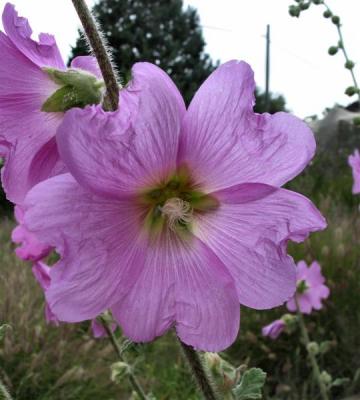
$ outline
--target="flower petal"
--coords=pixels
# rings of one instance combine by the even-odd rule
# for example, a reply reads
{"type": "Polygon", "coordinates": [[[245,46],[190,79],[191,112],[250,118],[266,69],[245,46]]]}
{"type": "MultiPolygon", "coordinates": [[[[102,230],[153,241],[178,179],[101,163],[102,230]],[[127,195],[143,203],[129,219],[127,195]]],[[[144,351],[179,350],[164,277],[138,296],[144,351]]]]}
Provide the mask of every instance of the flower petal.
{"type": "Polygon", "coordinates": [[[144,185],[160,181],[169,171],[173,172],[176,166],[176,158],[181,119],[185,111],[184,104],[177,89],[171,80],[162,70],[148,63],[137,63],[133,68],[133,79],[128,87],[120,91],[120,110],[114,113],[104,112],[100,106],[89,107],[83,110],[77,109],[70,110],[66,115],[63,124],[59,127],[57,139],[60,153],[69,170],[80,184],[98,193],[116,196],[122,193],[132,193],[144,185]]]}
{"type": "Polygon", "coordinates": [[[39,34],[39,43],[31,39],[32,31],[27,19],[19,16],[15,9],[14,5],[7,3],[5,6],[2,17],[3,25],[6,33],[17,49],[36,65],[40,67],[52,67],[60,69],[64,69],[66,68],[56,43],[54,36],[47,34],[39,34]]]}
{"type": "Polygon", "coordinates": [[[324,229],[326,225],[325,220],[310,201],[297,193],[261,184],[245,184],[212,194],[220,200],[220,206],[215,212],[197,216],[194,226],[194,233],[211,248],[225,265],[234,279],[240,303],[253,308],[260,309],[271,308],[282,304],[294,294],[296,282],[296,271],[294,262],[286,253],[286,244],[288,240],[302,241],[313,231],[324,229]]]}
{"type": "Polygon", "coordinates": [[[142,261],[145,255],[139,232],[139,211],[132,201],[111,201],[87,192],[68,174],[62,174],[47,180],[35,186],[28,194],[25,201],[25,227],[44,243],[55,248],[62,258],[51,269],[51,284],[46,293],[47,300],[52,311],[60,321],[75,322],[95,318],[114,303],[120,301],[133,285],[142,269],[142,261]]]}
{"type": "Polygon", "coordinates": [[[188,164],[193,172],[195,181],[209,192],[227,188],[240,183],[257,182],[280,186],[300,173],[312,158],[315,150],[315,141],[311,131],[304,122],[286,113],[278,113],[273,115],[265,114],[260,115],[253,112],[255,84],[250,66],[244,62],[232,61],[224,64],[211,74],[197,92],[185,116],[180,141],[179,164],[188,164]]]}
{"type": "Polygon", "coordinates": [[[356,194],[360,193],[360,155],[358,149],[356,149],[352,155],[349,155],[348,160],[349,165],[352,169],[353,180],[354,180],[352,188],[352,194],[356,194]]]}
{"type": "Polygon", "coordinates": [[[99,66],[95,57],[91,56],[77,56],[72,60],[71,64],[71,68],[73,68],[83,70],[88,72],[94,75],[99,79],[103,79],[99,66]]]}
{"type": "Polygon", "coordinates": [[[42,70],[28,60],[18,51],[7,37],[0,32],[0,52],[4,59],[0,64],[0,131],[1,151],[6,160],[5,166],[2,170],[3,183],[8,199],[16,203],[21,203],[27,191],[37,182],[36,174],[48,177],[57,170],[62,169],[64,164],[59,165],[57,149],[47,143],[54,137],[62,116],[57,113],[45,113],[40,111],[43,103],[57,87],[42,70]],[[34,157],[41,160],[41,165],[37,166],[34,157]],[[45,153],[52,155],[48,161],[45,153]]]}
{"type": "Polygon", "coordinates": [[[154,246],[148,249],[146,262],[143,272],[125,300],[113,307],[112,312],[124,331],[125,335],[138,342],[149,341],[161,335],[176,322],[176,329],[179,336],[182,341],[198,349],[209,351],[219,351],[225,349],[235,340],[239,326],[239,305],[232,279],[219,259],[200,241],[194,238],[188,241],[183,240],[175,236],[167,236],[160,246],[154,246]]]}

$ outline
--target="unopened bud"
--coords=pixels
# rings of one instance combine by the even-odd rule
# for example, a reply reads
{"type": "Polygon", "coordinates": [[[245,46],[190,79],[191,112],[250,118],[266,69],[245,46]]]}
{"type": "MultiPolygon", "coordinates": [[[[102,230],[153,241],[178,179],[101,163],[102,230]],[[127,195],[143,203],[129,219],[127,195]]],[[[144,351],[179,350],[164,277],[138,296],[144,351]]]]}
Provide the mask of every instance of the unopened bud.
{"type": "Polygon", "coordinates": [[[332,21],[335,25],[339,25],[340,23],[340,17],[335,15],[331,18],[332,21]]]}
{"type": "Polygon", "coordinates": [[[328,372],[324,370],[323,372],[322,370],[320,377],[321,379],[326,385],[330,385],[332,381],[332,377],[328,372]]]}
{"type": "Polygon", "coordinates": [[[354,68],[355,65],[353,61],[349,60],[347,62],[346,60],[345,67],[345,68],[350,69],[350,70],[354,68]]]}
{"type": "Polygon", "coordinates": [[[289,8],[289,14],[293,17],[299,17],[301,12],[301,10],[299,6],[291,5],[289,8]]]}
{"type": "Polygon", "coordinates": [[[214,370],[220,367],[221,362],[222,360],[220,356],[217,353],[207,352],[204,355],[204,359],[209,368],[209,369],[214,370]]]}
{"type": "Polygon", "coordinates": [[[328,51],[329,55],[335,55],[338,51],[338,47],[336,46],[333,46],[329,47],[328,51]]]}
{"type": "Polygon", "coordinates": [[[307,349],[310,354],[317,355],[319,352],[319,345],[315,342],[310,342],[309,344],[308,342],[307,349]]]}
{"type": "Polygon", "coordinates": [[[300,3],[300,9],[303,10],[307,10],[310,6],[311,3],[309,2],[305,3],[300,3]]]}
{"type": "Polygon", "coordinates": [[[312,1],[315,5],[319,5],[323,3],[323,0],[312,0],[312,1]]]}
{"type": "Polygon", "coordinates": [[[323,15],[325,18],[329,18],[333,15],[332,14],[330,10],[325,10],[327,11],[324,11],[323,15]]]}
{"type": "Polygon", "coordinates": [[[351,87],[347,87],[345,91],[345,94],[349,96],[350,97],[357,93],[359,91],[353,86],[349,86],[351,87]]]}

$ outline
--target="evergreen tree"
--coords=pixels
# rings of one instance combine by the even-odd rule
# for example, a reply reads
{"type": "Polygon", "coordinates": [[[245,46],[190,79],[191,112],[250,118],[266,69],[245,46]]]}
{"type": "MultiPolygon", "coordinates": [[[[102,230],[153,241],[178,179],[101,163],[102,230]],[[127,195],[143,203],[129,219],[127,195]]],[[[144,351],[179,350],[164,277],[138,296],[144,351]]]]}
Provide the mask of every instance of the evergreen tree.
{"type": "MultiPolygon", "coordinates": [[[[191,99],[194,93],[199,86],[215,68],[208,54],[204,52],[205,42],[203,37],[198,15],[196,10],[190,7],[184,10],[182,0],[100,0],[94,7],[93,12],[103,30],[104,35],[113,53],[113,60],[125,83],[129,78],[129,72],[133,64],[138,61],[148,61],[154,63],[170,74],[188,103],[191,99]]],[[[79,36],[76,45],[72,50],[72,56],[88,54],[88,47],[83,37],[79,36]]]]}

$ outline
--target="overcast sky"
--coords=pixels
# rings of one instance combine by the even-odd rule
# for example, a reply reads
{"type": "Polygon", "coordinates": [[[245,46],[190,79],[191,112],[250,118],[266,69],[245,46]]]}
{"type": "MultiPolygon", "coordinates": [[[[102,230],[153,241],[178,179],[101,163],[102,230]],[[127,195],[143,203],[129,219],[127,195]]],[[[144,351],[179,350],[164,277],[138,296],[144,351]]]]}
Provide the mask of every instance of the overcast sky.
{"type": "MultiPolygon", "coordinates": [[[[292,18],[288,15],[288,6],[291,0],[184,0],[185,4],[198,8],[207,46],[206,50],[213,58],[224,62],[230,59],[243,59],[252,65],[258,85],[264,88],[265,66],[265,36],[266,24],[271,24],[271,78],[270,87],[272,91],[283,94],[286,98],[288,106],[294,113],[301,117],[318,114],[335,103],[346,104],[350,99],[342,93],[351,83],[349,72],[343,68],[344,60],[340,54],[334,57],[327,56],[327,47],[338,42],[335,26],[322,17],[322,6],[315,6],[303,14],[300,19],[292,18]]],[[[20,14],[28,18],[35,33],[46,32],[55,34],[58,43],[63,55],[66,59],[70,51],[70,45],[74,44],[79,24],[70,0],[13,0],[20,14]]],[[[360,0],[327,0],[328,5],[342,18],[345,42],[350,56],[354,61],[360,64],[360,26],[359,22],[360,0]]],[[[360,82],[360,68],[356,67],[356,71],[360,82]]],[[[1,10],[5,4],[6,0],[0,0],[1,10]]],[[[87,0],[90,7],[95,0],[87,0]]]]}

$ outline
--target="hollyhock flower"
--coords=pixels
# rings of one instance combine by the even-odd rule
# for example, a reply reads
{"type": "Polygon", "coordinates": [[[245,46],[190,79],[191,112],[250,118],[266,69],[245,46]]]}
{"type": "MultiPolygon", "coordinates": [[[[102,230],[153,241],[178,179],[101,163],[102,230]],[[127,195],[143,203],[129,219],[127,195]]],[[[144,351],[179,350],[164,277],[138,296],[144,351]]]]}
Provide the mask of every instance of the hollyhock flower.
{"type": "Polygon", "coordinates": [[[262,335],[266,337],[267,336],[274,340],[278,338],[280,334],[284,331],[286,325],[285,322],[281,319],[279,319],[274,321],[268,325],[262,328],[262,335]]]}
{"type": "Polygon", "coordinates": [[[360,155],[358,149],[356,149],[353,154],[348,156],[348,162],[351,168],[352,168],[352,172],[354,183],[353,182],[352,193],[356,194],[360,193],[360,155]]]}
{"type": "Polygon", "coordinates": [[[51,250],[50,246],[40,243],[36,237],[24,227],[23,222],[23,216],[24,214],[22,208],[19,206],[15,206],[15,217],[19,225],[15,227],[12,233],[12,241],[21,245],[15,249],[15,253],[20,259],[30,261],[37,261],[42,259],[48,255],[51,250]]]}
{"type": "Polygon", "coordinates": [[[310,232],[326,228],[325,220],[311,202],[301,195],[279,187],[302,171],[314,154],[315,144],[313,134],[304,122],[286,113],[258,115],[253,112],[255,84],[251,68],[244,62],[230,61],[217,69],[199,89],[187,110],[180,94],[171,79],[159,68],[149,63],[137,63],[132,70],[132,80],[120,93],[120,110],[105,113],[99,105],[68,111],[58,131],[57,138],[60,154],[71,174],[63,174],[40,183],[30,191],[25,200],[25,220],[27,228],[47,244],[56,248],[62,259],[51,269],[51,284],[45,296],[59,320],[73,322],[92,318],[109,308],[126,335],[136,342],[148,342],[174,326],[182,341],[202,350],[219,351],[230,345],[236,338],[239,326],[239,303],[259,310],[281,305],[293,295],[296,285],[296,271],[293,259],[285,253],[288,240],[303,241],[310,232]]]}
{"type": "MultiPolygon", "coordinates": [[[[322,308],[322,300],[328,298],[330,292],[328,287],[324,284],[325,280],[321,272],[321,268],[318,262],[315,261],[308,267],[305,261],[300,261],[297,265],[297,293],[295,294],[300,312],[306,314],[311,314],[312,309],[319,310],[322,308]]],[[[295,298],[295,296],[286,303],[289,311],[295,312],[297,309],[295,298]]]]}
{"type": "Polygon", "coordinates": [[[69,81],[79,80],[81,75],[88,82],[96,82],[95,76],[100,77],[96,62],[93,57],[79,57],[73,60],[71,67],[68,73],[53,36],[48,34],[40,34],[38,42],[31,38],[32,31],[26,19],[18,16],[13,5],[9,4],[5,5],[2,18],[5,34],[0,31],[0,156],[6,159],[5,165],[2,169],[2,182],[7,195],[8,199],[15,203],[21,203],[28,190],[37,183],[49,177],[65,171],[64,165],[59,158],[55,138],[56,131],[63,118],[63,112],[50,112],[61,110],[61,105],[65,106],[64,98],[71,99],[76,106],[80,104],[73,99],[80,95],[80,88],[74,88],[77,84],[69,81]]]}

